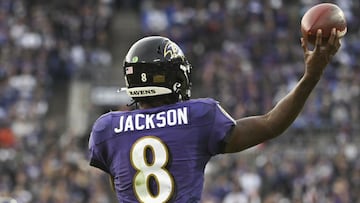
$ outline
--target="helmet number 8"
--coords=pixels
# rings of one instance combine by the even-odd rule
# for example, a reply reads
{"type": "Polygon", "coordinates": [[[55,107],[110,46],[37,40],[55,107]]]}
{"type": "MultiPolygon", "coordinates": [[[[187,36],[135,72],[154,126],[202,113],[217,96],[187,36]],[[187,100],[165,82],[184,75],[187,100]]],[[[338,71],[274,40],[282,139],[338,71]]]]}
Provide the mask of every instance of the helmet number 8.
{"type": "Polygon", "coordinates": [[[174,189],[174,184],[172,176],[169,172],[165,167],[168,163],[169,155],[167,147],[159,138],[152,136],[145,136],[136,141],[133,145],[130,152],[130,158],[132,166],[136,169],[136,173],[133,179],[133,187],[137,198],[140,202],[147,203],[152,203],[157,202],[162,203],[168,201],[173,193],[174,189]],[[157,194],[153,194],[150,190],[150,178],[153,178],[156,182],[158,190],[157,194]],[[147,160],[146,155],[147,150],[151,150],[153,159],[152,157],[151,163],[147,160]]]}
{"type": "Polygon", "coordinates": [[[143,82],[147,82],[147,77],[146,73],[141,73],[141,81],[143,82]]]}

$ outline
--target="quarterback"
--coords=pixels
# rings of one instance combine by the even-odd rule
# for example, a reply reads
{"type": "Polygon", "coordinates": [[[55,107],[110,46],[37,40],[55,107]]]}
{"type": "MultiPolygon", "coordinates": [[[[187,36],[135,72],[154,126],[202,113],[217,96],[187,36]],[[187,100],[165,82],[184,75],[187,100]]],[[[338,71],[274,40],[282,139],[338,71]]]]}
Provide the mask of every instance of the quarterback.
{"type": "Polygon", "coordinates": [[[190,99],[191,87],[191,73],[192,67],[177,44],[167,38],[159,36],[153,36],[142,38],[133,44],[126,55],[123,68],[126,81],[126,91],[139,106],[137,110],[109,112],[99,117],[93,126],[89,141],[89,147],[90,165],[99,168],[109,175],[120,203],[163,203],[167,202],[186,203],[200,202],[204,179],[204,169],[210,158],[218,154],[233,153],[238,152],[278,136],[289,127],[301,111],[308,97],[320,79],[327,65],[340,46],[339,35],[334,28],[328,41],[322,41],[322,31],[318,31],[314,50],[308,50],[306,37],[301,39],[301,43],[304,53],[304,74],[293,89],[268,112],[262,115],[234,119],[221,107],[219,102],[210,98],[190,99]]]}

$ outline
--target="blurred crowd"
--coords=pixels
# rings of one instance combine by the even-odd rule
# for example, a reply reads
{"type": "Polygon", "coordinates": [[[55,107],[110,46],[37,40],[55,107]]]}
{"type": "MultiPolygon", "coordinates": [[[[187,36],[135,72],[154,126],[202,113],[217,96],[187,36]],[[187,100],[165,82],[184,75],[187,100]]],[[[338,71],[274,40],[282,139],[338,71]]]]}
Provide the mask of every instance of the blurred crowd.
{"type": "MultiPolygon", "coordinates": [[[[248,156],[244,153],[229,157],[219,156],[209,163],[203,201],[209,203],[221,202],[226,203],[269,202],[332,202],[341,203],[360,202],[360,177],[359,142],[354,140],[359,140],[360,106],[360,28],[360,1],[340,1],[326,1],[338,4],[345,13],[348,25],[348,31],[342,43],[342,47],[326,71],[321,81],[309,99],[303,112],[283,138],[278,139],[273,143],[266,143],[253,149],[248,156]]],[[[303,74],[303,52],[300,45],[300,23],[302,15],[313,5],[321,1],[269,0],[228,0],[164,1],[143,1],[141,9],[142,29],[145,35],[159,34],[167,36],[180,44],[193,66],[194,96],[199,97],[214,97],[236,118],[260,114],[267,111],[292,88],[303,74]]]]}
{"type": "MultiPolygon", "coordinates": [[[[0,201],[6,197],[14,198],[19,202],[59,203],[63,202],[80,203],[110,203],[113,197],[106,176],[100,171],[89,167],[87,159],[87,136],[74,136],[71,130],[61,128],[56,120],[47,117],[52,106],[50,102],[58,90],[64,90],[71,79],[97,66],[112,66],[112,57],[108,48],[111,41],[109,28],[114,12],[114,0],[75,0],[69,1],[47,0],[0,0],[0,201]]],[[[360,119],[360,53],[360,2],[353,0],[334,1],[345,11],[349,27],[342,48],[327,69],[323,78],[308,101],[304,111],[284,137],[235,155],[215,157],[207,166],[203,202],[212,203],[302,202],[307,203],[320,202],[352,203],[360,202],[360,162],[357,141],[360,119]]],[[[147,0],[137,1],[123,0],[123,5],[138,3],[143,35],[158,34],[170,37],[180,45],[193,65],[194,97],[215,97],[235,118],[262,113],[268,110],[293,87],[303,72],[303,55],[300,45],[300,18],[306,10],[317,1],[306,0],[235,0],[155,1],[147,0]]]]}
{"type": "Polygon", "coordinates": [[[87,136],[81,140],[75,137],[54,119],[48,117],[49,111],[53,108],[63,109],[59,111],[65,117],[63,106],[67,103],[66,98],[58,97],[67,91],[69,81],[85,68],[89,66],[111,65],[111,55],[108,49],[109,27],[112,15],[112,9],[111,0],[68,1],[34,0],[0,0],[0,152],[0,202],[6,198],[15,198],[19,203],[34,202],[42,203],[61,202],[110,202],[105,188],[99,186],[102,180],[102,175],[91,175],[97,171],[89,171],[87,159],[87,136]],[[53,107],[50,102],[57,99],[60,106],[53,107]]]}

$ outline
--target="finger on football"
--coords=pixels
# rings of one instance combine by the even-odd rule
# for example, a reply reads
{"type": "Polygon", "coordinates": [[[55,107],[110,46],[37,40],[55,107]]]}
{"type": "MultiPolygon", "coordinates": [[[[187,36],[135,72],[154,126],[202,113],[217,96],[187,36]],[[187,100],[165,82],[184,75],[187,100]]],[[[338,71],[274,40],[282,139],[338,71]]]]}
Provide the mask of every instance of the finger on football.
{"type": "Polygon", "coordinates": [[[306,53],[308,51],[307,44],[307,40],[302,37],[301,37],[300,41],[301,39],[301,46],[302,48],[304,53],[306,53]]]}
{"type": "Polygon", "coordinates": [[[320,48],[322,44],[322,30],[320,29],[317,30],[315,45],[315,49],[321,50],[320,49],[320,48]]]}
{"type": "Polygon", "coordinates": [[[336,32],[336,28],[333,28],[331,31],[331,32],[328,42],[329,44],[334,45],[336,38],[338,38],[338,33],[336,32]]]}

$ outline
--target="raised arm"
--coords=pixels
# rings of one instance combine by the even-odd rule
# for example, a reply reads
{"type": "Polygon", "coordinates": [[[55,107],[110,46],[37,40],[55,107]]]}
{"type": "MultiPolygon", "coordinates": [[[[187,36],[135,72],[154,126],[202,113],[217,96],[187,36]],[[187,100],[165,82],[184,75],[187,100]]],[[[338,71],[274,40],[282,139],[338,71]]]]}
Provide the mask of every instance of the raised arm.
{"type": "Polygon", "coordinates": [[[305,72],[303,76],[292,91],[287,94],[284,98],[280,100],[274,108],[267,113],[263,115],[242,118],[236,121],[236,125],[230,133],[225,146],[224,152],[227,153],[238,152],[278,136],[282,134],[294,121],[301,111],[308,97],[320,79],[323,72],[331,59],[336,53],[340,46],[339,35],[334,28],[328,41],[329,42],[322,42],[322,34],[321,30],[318,30],[314,49],[312,51],[308,49],[306,38],[301,38],[301,43],[304,53],[305,72]]]}

